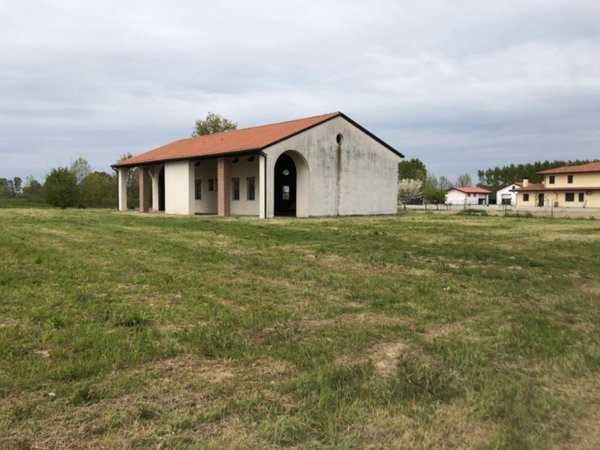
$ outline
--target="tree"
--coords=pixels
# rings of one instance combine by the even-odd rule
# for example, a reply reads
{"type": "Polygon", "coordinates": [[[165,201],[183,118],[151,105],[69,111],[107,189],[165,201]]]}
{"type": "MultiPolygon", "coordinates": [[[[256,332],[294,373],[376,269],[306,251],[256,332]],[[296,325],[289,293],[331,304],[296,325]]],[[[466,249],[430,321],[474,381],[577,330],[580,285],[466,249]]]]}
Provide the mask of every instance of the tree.
{"type": "Polygon", "coordinates": [[[70,169],[73,173],[76,179],[77,186],[75,196],[75,206],[84,206],[82,200],[81,186],[83,181],[91,172],[91,167],[88,161],[84,158],[80,156],[71,163],[70,169]]]}
{"type": "Polygon", "coordinates": [[[452,184],[445,176],[440,176],[438,180],[438,188],[444,191],[445,192],[454,186],[452,184]]]}
{"type": "Polygon", "coordinates": [[[71,164],[70,169],[75,175],[77,184],[80,185],[86,176],[91,173],[91,167],[88,161],[84,157],[79,156],[78,158],[74,160],[71,164]]]}
{"type": "Polygon", "coordinates": [[[401,180],[405,179],[420,180],[424,182],[427,175],[426,165],[420,160],[415,158],[409,160],[405,160],[398,163],[398,179],[401,180]]]}
{"type": "Polygon", "coordinates": [[[59,167],[54,169],[47,175],[43,189],[43,194],[47,203],[62,208],[71,207],[75,205],[75,201],[77,186],[77,181],[76,176],[70,168],[64,167],[59,167]]]}
{"type": "Polygon", "coordinates": [[[29,198],[39,198],[41,194],[42,189],[42,185],[32,176],[27,176],[25,182],[25,184],[22,190],[24,195],[29,198]]]}
{"type": "Polygon", "coordinates": [[[447,178],[442,176],[438,181],[437,177],[433,174],[428,174],[425,181],[423,189],[423,197],[426,202],[438,205],[445,203],[446,186],[448,182],[447,178]]]}
{"type": "Polygon", "coordinates": [[[8,198],[10,195],[8,180],[5,178],[0,178],[0,198],[8,198]]]}
{"type": "Polygon", "coordinates": [[[105,172],[94,172],[87,175],[83,180],[80,187],[81,201],[82,206],[86,207],[107,208],[111,208],[115,207],[117,203],[116,192],[116,178],[105,172]]]}
{"type": "Polygon", "coordinates": [[[17,196],[21,192],[22,180],[20,177],[15,177],[12,179],[0,178],[0,198],[8,198],[17,196]]]}
{"type": "Polygon", "coordinates": [[[237,123],[230,121],[230,120],[212,112],[209,111],[205,119],[198,119],[195,123],[195,128],[192,134],[192,137],[214,134],[217,133],[237,129],[237,123]]]}
{"type": "Polygon", "coordinates": [[[15,196],[21,193],[22,183],[22,179],[18,176],[13,178],[13,184],[14,194],[15,196]]]}
{"type": "Polygon", "coordinates": [[[422,194],[422,188],[423,184],[421,180],[409,179],[403,179],[399,181],[398,194],[398,200],[403,206],[404,210],[406,210],[406,204],[414,199],[420,198],[422,194]]]}
{"type": "Polygon", "coordinates": [[[457,180],[456,185],[458,187],[468,187],[472,186],[472,180],[470,174],[466,173],[461,175],[460,175],[457,180]]]}

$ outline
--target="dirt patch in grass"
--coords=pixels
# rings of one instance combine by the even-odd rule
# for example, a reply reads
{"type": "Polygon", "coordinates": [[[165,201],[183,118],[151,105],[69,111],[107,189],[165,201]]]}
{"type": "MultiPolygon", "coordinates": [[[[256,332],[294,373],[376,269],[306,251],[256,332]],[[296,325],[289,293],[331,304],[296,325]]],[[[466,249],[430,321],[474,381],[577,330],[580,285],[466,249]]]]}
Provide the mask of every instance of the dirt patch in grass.
{"type": "Polygon", "coordinates": [[[399,361],[402,356],[410,352],[410,345],[404,341],[394,341],[381,343],[367,349],[359,355],[354,357],[347,355],[343,355],[335,359],[336,364],[349,367],[360,364],[371,363],[376,375],[380,377],[389,377],[394,375],[397,371],[397,366],[399,361]]]}
{"type": "Polygon", "coordinates": [[[370,350],[368,358],[372,363],[376,373],[383,377],[391,376],[395,374],[397,369],[397,365],[400,358],[407,351],[408,347],[404,342],[391,342],[379,344],[370,350]]]}
{"type": "Polygon", "coordinates": [[[574,433],[574,444],[573,448],[595,450],[599,448],[600,444],[600,406],[596,405],[591,406],[583,417],[578,420],[576,429],[574,433]]]}
{"type": "Polygon", "coordinates": [[[462,448],[475,448],[484,447],[494,432],[494,424],[477,420],[471,410],[461,403],[453,403],[449,404],[438,404],[433,408],[428,410],[420,409],[416,404],[410,416],[397,412],[391,414],[387,411],[381,410],[372,411],[365,420],[363,427],[359,430],[362,439],[366,442],[377,443],[373,448],[445,449],[462,448]],[[427,426],[414,417],[426,417],[427,426]]]}
{"type": "MultiPolygon", "coordinates": [[[[320,319],[307,319],[300,322],[299,327],[302,331],[316,330],[341,324],[357,324],[377,326],[386,325],[403,325],[408,324],[408,321],[401,317],[374,313],[356,312],[358,313],[347,313],[328,318],[320,319]]],[[[363,306],[356,304],[357,308],[363,306]]]]}
{"type": "Polygon", "coordinates": [[[15,327],[19,325],[19,323],[11,318],[7,317],[0,317],[0,328],[4,328],[15,327]]]}

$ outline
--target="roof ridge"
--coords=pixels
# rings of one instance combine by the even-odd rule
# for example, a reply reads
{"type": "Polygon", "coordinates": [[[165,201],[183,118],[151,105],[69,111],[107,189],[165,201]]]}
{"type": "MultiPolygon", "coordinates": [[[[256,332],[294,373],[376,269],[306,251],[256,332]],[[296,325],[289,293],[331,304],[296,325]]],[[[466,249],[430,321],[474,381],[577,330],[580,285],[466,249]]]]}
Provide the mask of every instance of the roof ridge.
{"type": "Polygon", "coordinates": [[[292,119],[284,121],[271,123],[267,124],[259,125],[224,131],[207,135],[193,136],[190,138],[206,138],[210,136],[214,136],[218,135],[232,131],[242,131],[262,128],[281,125],[307,120],[316,119],[321,117],[326,118],[331,118],[343,114],[339,111],[334,112],[316,115],[297,119],[292,119]]]}

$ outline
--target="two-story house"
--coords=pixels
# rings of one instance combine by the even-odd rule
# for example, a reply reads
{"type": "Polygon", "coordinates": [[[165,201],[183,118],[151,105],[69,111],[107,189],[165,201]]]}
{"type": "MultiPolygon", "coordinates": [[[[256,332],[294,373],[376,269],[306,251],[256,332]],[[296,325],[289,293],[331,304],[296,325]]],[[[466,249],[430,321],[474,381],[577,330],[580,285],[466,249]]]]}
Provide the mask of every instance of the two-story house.
{"type": "Polygon", "coordinates": [[[600,161],[586,164],[560,167],[539,172],[544,178],[541,184],[528,183],[527,179],[523,180],[522,187],[515,189],[517,193],[517,205],[524,206],[584,207],[600,207],[600,161]]]}

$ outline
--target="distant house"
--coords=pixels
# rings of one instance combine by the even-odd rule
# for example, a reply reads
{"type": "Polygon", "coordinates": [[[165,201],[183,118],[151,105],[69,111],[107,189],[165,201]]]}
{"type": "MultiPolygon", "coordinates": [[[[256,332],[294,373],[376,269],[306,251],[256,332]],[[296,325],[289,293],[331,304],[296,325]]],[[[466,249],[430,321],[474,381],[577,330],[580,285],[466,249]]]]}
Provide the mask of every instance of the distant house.
{"type": "Polygon", "coordinates": [[[487,205],[489,200],[489,195],[492,191],[477,187],[454,187],[446,190],[446,204],[451,205],[487,205]]]}
{"type": "Polygon", "coordinates": [[[398,163],[404,155],[339,111],[327,114],[272,124],[183,139],[118,162],[111,167],[118,171],[119,185],[119,210],[127,209],[127,194],[126,183],[128,169],[139,168],[140,212],[149,212],[151,195],[152,210],[175,214],[213,214],[221,216],[242,215],[263,217],[284,216],[314,216],[392,214],[397,213],[398,163]]]}
{"type": "Polygon", "coordinates": [[[517,203],[517,194],[516,189],[522,187],[522,183],[514,183],[501,189],[496,192],[496,204],[501,205],[508,205],[515,206],[517,203]]]}
{"type": "Polygon", "coordinates": [[[564,166],[539,172],[544,178],[542,183],[537,184],[529,183],[527,179],[523,180],[522,187],[517,189],[517,206],[543,206],[566,207],[600,207],[600,161],[586,164],[573,166],[564,166]]]}

